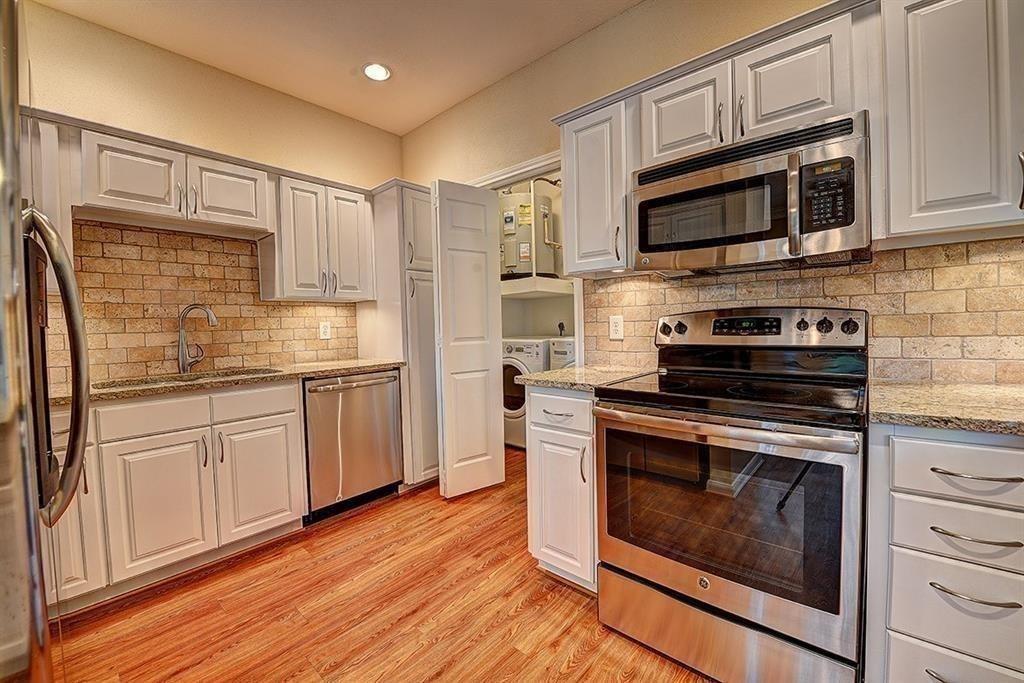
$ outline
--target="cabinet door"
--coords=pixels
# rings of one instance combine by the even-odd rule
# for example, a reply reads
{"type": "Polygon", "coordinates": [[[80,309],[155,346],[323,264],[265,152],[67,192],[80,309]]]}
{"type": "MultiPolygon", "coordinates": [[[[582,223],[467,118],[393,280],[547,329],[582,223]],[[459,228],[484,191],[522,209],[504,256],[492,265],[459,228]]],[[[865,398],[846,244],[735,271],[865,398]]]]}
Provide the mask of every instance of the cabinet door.
{"type": "Polygon", "coordinates": [[[291,413],[226,424],[214,428],[217,480],[218,517],[221,544],[226,544],[278,526],[302,517],[302,454],[297,413],[291,413]]]}
{"type": "Polygon", "coordinates": [[[668,161],[732,141],[732,65],[726,61],[685,76],[642,93],[640,97],[641,163],[644,167],[668,161]]]}
{"type": "Polygon", "coordinates": [[[432,238],[433,232],[431,196],[427,193],[406,188],[402,189],[403,213],[402,219],[405,242],[404,248],[407,268],[415,270],[431,271],[433,267],[433,253],[432,238]]]}
{"type": "Polygon", "coordinates": [[[588,435],[578,435],[529,425],[527,449],[529,549],[536,558],[591,584],[595,579],[595,553],[596,523],[594,495],[592,438],[588,435]]]}
{"type": "Polygon", "coordinates": [[[187,213],[189,219],[243,226],[265,230],[271,227],[268,212],[268,177],[266,172],[220,161],[189,155],[187,161],[188,194],[187,213]]]}
{"type": "Polygon", "coordinates": [[[628,102],[619,102],[562,125],[562,158],[564,218],[565,273],[596,271],[625,268],[627,263],[627,211],[630,183],[626,160],[628,156],[627,146],[628,102]]]}
{"type": "MultiPolygon", "coordinates": [[[[83,473],[73,500],[63,516],[52,529],[42,528],[44,534],[57,536],[52,543],[43,543],[42,548],[55,548],[55,557],[44,551],[43,560],[47,590],[47,603],[51,605],[104,587],[108,584],[106,561],[106,544],[102,520],[100,478],[96,446],[88,446],[85,451],[83,473]]],[[[64,453],[58,453],[57,457],[63,462],[64,453]]]]}
{"type": "Polygon", "coordinates": [[[133,577],[218,547],[213,460],[209,427],[104,444],[100,445],[111,577],[114,582],[133,577]]]}
{"type": "Polygon", "coordinates": [[[933,2],[899,1],[881,3],[885,41],[889,159],[890,233],[901,234],[1022,220],[1024,187],[1024,124],[1024,4],[1016,0],[945,0],[933,2]]]}
{"type": "Polygon", "coordinates": [[[327,188],[327,226],[328,282],[327,297],[334,300],[352,301],[373,299],[374,294],[373,247],[366,198],[362,195],[333,188],[327,188]]]}
{"type": "Polygon", "coordinates": [[[406,273],[408,336],[409,382],[413,471],[410,483],[416,483],[438,476],[437,377],[435,351],[434,302],[434,280],[432,272],[410,271],[406,273]]]}
{"type": "Polygon", "coordinates": [[[327,283],[326,194],[324,186],[283,177],[280,180],[280,227],[277,237],[281,262],[282,290],[284,297],[321,298],[325,296],[327,283]]]}
{"type": "Polygon", "coordinates": [[[186,157],[183,153],[89,131],[82,131],[82,169],[83,203],[88,205],[135,211],[166,216],[185,217],[184,194],[186,179],[186,157]]]}
{"type": "Polygon", "coordinates": [[[761,135],[849,113],[853,110],[852,47],[851,15],[845,14],[836,18],[745,53],[734,59],[737,111],[736,139],[761,135]]]}

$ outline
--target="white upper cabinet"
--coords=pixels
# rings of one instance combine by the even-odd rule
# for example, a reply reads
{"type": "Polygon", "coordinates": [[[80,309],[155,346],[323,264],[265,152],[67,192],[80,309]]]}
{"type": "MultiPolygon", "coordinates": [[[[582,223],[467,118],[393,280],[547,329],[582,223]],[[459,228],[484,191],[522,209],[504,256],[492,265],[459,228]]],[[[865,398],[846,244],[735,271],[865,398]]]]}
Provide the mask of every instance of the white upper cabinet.
{"type": "Polygon", "coordinates": [[[634,100],[618,102],[564,124],[561,130],[565,246],[564,265],[566,274],[626,268],[627,263],[628,241],[627,218],[632,154],[634,145],[636,106],[634,100]]]}
{"type": "Polygon", "coordinates": [[[281,294],[286,297],[323,298],[327,291],[327,248],[326,191],[324,186],[283,177],[280,180],[280,221],[278,239],[281,274],[283,280],[281,294]]]}
{"type": "Polygon", "coordinates": [[[854,109],[852,23],[850,14],[845,14],[828,21],[742,54],[733,59],[736,92],[735,109],[737,121],[734,131],[736,140],[757,136],[848,113],[854,109]]]}
{"type": "Polygon", "coordinates": [[[645,167],[668,161],[732,141],[733,134],[732,127],[732,70],[728,62],[722,62],[643,92],[640,96],[641,136],[641,165],[645,167]]]}
{"type": "Polygon", "coordinates": [[[1024,216],[1024,89],[1024,4],[1017,0],[944,0],[931,2],[892,0],[881,3],[885,42],[889,146],[890,234],[902,234],[1021,221],[1024,216]]]}
{"type": "Polygon", "coordinates": [[[269,218],[268,201],[268,177],[266,172],[220,161],[188,155],[187,166],[188,189],[186,206],[188,218],[211,222],[245,226],[262,230],[269,230],[272,224],[269,218]]]}
{"type": "Polygon", "coordinates": [[[179,152],[106,135],[86,130],[82,132],[83,192],[82,200],[85,205],[135,211],[182,218],[186,216],[184,201],[186,182],[186,155],[179,152]]]}
{"type": "Polygon", "coordinates": [[[360,300],[373,299],[374,293],[373,244],[366,199],[363,195],[333,188],[327,188],[327,216],[326,235],[328,262],[327,272],[328,278],[326,297],[335,300],[360,300]]]}
{"type": "Polygon", "coordinates": [[[402,192],[402,222],[405,240],[405,264],[407,268],[414,270],[431,271],[433,267],[433,258],[432,233],[433,229],[432,216],[432,205],[429,193],[404,188],[402,192]]]}

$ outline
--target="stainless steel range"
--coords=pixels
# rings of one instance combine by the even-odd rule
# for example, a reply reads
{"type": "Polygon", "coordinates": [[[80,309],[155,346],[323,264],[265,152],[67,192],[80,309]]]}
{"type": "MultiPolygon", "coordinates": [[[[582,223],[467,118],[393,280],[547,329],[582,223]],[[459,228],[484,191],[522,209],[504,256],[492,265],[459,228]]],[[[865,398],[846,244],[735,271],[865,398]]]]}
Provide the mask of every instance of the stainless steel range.
{"type": "Polygon", "coordinates": [[[599,614],[602,622],[722,681],[855,681],[860,649],[863,491],[867,412],[867,314],[863,311],[822,308],[743,308],[689,313],[661,318],[656,334],[660,368],[655,373],[596,389],[599,545],[599,614]]]}

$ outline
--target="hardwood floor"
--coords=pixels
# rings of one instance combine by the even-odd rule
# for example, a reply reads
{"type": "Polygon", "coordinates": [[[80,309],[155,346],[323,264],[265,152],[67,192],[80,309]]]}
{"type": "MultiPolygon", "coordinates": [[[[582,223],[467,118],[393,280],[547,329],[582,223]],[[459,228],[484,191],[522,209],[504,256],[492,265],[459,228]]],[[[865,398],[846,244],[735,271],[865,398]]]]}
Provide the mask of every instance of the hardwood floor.
{"type": "Polygon", "coordinates": [[[506,484],[445,502],[432,486],[342,519],[330,520],[286,540],[194,577],[188,584],[171,587],[115,609],[95,612],[73,622],[63,635],[63,654],[70,681],[258,680],[263,681],[496,681],[597,680],[702,682],[706,679],[601,626],[597,621],[596,600],[542,573],[526,549],[525,457],[521,451],[506,451],[506,484]]]}

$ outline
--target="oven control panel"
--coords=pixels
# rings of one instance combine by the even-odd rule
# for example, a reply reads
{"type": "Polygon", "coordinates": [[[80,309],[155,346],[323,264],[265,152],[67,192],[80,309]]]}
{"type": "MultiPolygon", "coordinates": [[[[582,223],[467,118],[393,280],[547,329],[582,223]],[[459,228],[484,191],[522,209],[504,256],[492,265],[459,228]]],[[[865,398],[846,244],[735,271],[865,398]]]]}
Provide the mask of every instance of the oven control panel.
{"type": "Polygon", "coordinates": [[[677,345],[772,346],[791,346],[795,347],[814,346],[861,348],[867,346],[867,313],[861,310],[830,308],[780,307],[749,307],[693,312],[661,317],[656,328],[655,343],[658,347],[677,345]]]}
{"type": "Polygon", "coordinates": [[[712,327],[712,335],[717,336],[779,335],[781,331],[782,317],[720,317],[713,320],[712,327]]]}

